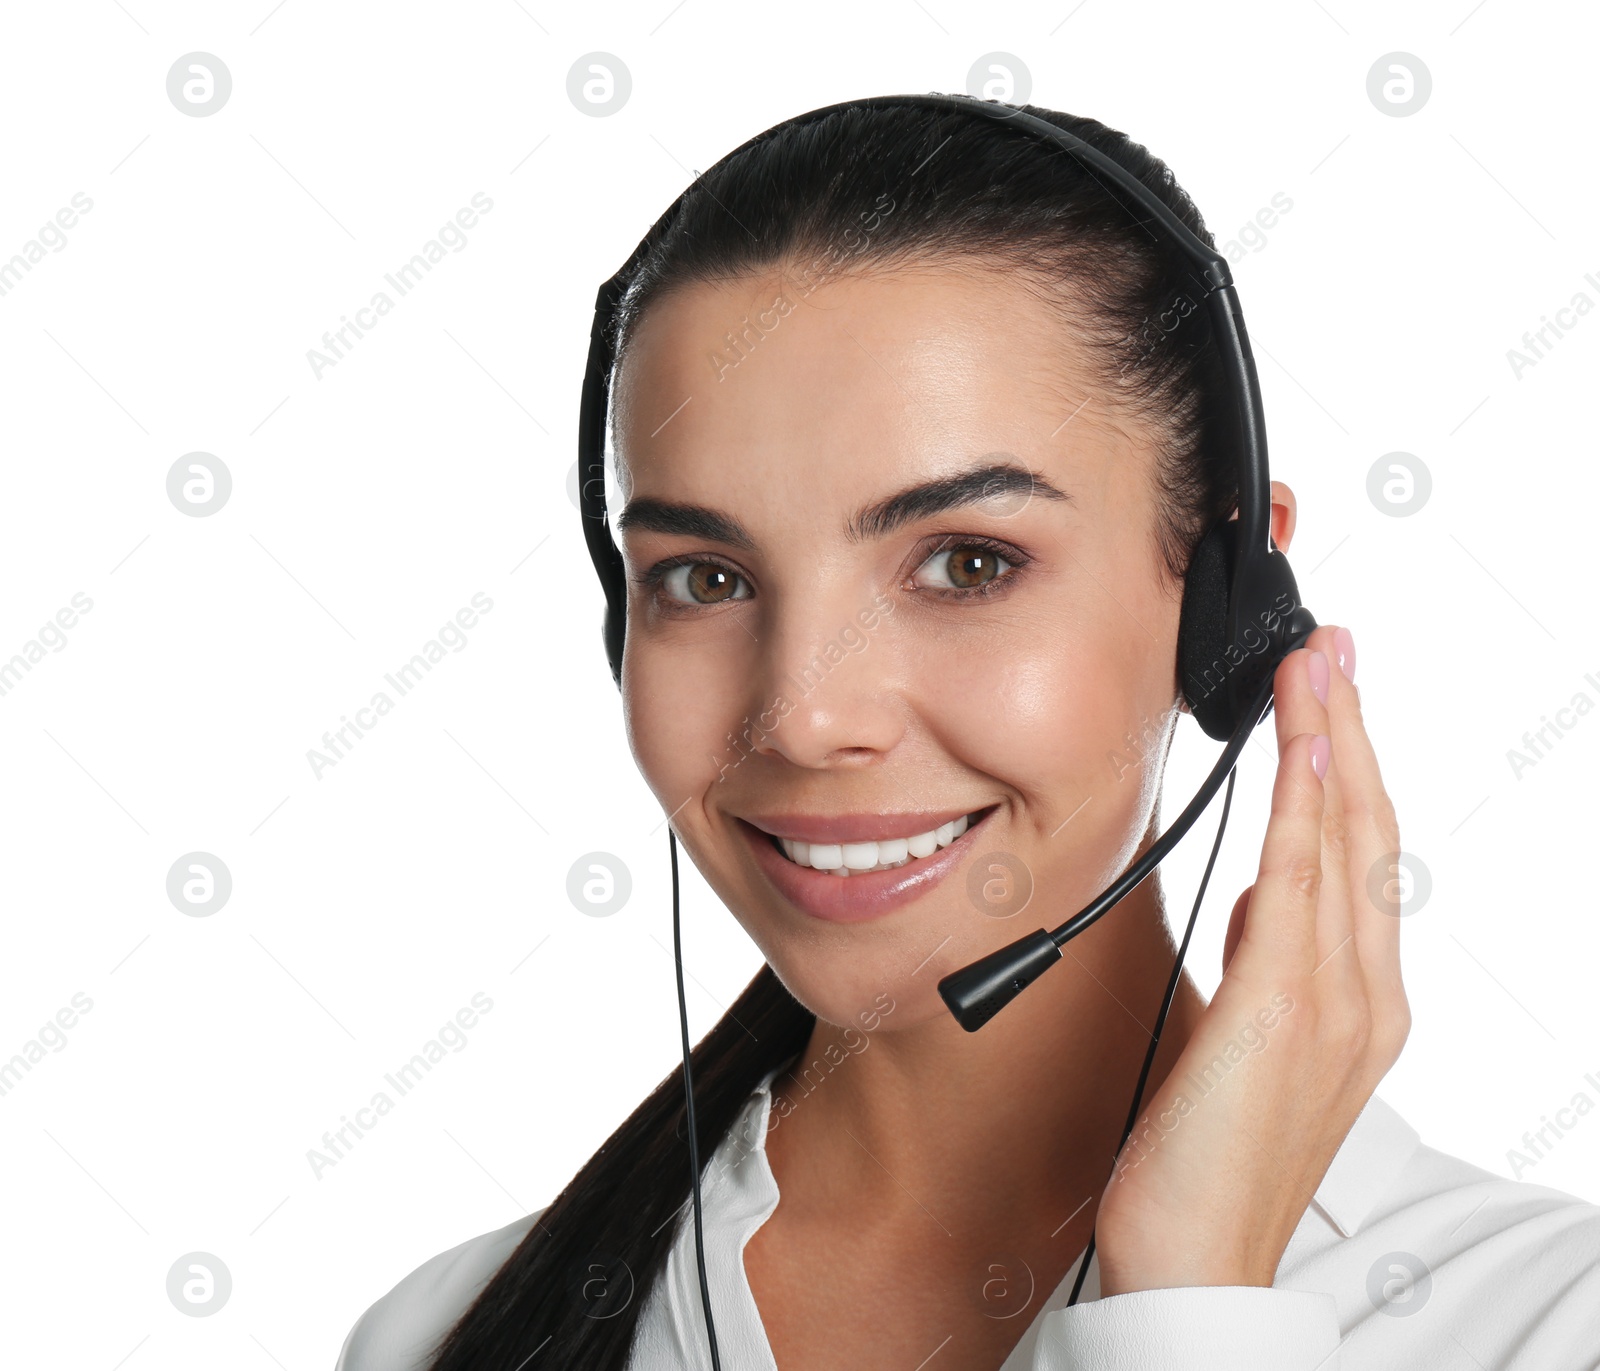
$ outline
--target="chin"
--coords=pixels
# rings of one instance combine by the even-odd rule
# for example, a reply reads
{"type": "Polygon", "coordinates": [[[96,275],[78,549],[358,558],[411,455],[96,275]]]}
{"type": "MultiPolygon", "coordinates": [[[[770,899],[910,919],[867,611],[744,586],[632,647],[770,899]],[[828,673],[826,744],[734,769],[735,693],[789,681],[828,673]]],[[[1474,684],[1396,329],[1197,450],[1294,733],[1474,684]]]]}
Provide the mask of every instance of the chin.
{"type": "Polygon", "coordinates": [[[757,910],[753,918],[741,915],[739,920],[789,993],[821,1021],[844,1028],[855,1026],[875,1033],[897,1031],[940,1020],[961,1031],[937,990],[938,979],[1012,939],[1010,920],[1002,937],[997,922],[976,915],[958,894],[956,908],[937,896],[898,918],[853,925],[819,925],[811,919],[798,920],[792,911],[774,908],[771,899],[751,904],[730,904],[730,908],[757,910]]]}
{"type": "Polygon", "coordinates": [[[865,1040],[950,1015],[937,993],[933,962],[912,976],[917,960],[907,961],[898,949],[885,948],[881,957],[864,958],[848,948],[803,948],[790,943],[766,956],[772,969],[791,994],[823,1023],[838,1028],[840,1045],[846,1052],[864,1051],[865,1040]]]}

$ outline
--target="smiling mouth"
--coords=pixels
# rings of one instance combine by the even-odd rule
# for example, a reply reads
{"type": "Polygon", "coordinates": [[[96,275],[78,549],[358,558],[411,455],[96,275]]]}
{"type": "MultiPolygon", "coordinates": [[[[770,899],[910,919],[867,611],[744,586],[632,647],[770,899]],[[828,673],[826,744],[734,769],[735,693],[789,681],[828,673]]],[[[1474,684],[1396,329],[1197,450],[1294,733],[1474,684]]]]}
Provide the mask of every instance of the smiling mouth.
{"type": "Polygon", "coordinates": [[[889,840],[831,844],[810,843],[767,835],[773,846],[793,864],[847,877],[897,869],[911,865],[949,846],[997,806],[990,805],[923,833],[889,840]]]}

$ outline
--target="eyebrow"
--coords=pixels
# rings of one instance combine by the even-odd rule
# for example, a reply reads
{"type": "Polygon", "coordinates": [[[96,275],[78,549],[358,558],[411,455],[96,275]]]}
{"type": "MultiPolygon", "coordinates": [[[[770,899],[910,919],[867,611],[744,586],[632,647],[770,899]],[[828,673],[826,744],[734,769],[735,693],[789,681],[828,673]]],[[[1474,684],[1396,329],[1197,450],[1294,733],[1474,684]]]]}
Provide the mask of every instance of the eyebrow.
{"type": "MultiPolygon", "coordinates": [[[[1067,502],[1074,498],[1054,485],[1041,474],[1015,463],[990,461],[958,473],[917,484],[859,510],[846,524],[845,535],[852,542],[884,537],[908,523],[926,519],[948,511],[999,497],[1035,497],[1067,502]]],[[[756,551],[756,541],[736,519],[707,506],[640,497],[628,502],[618,520],[618,530],[636,529],[699,538],[723,543],[747,551],[756,551]]]]}

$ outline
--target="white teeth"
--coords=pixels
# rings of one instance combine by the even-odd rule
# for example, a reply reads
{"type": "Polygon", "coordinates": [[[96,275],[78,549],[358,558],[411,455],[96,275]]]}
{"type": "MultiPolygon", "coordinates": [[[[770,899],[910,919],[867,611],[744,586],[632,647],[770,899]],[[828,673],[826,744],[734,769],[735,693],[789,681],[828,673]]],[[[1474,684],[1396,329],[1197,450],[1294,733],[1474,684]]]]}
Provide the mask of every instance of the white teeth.
{"type": "Polygon", "coordinates": [[[813,844],[810,849],[810,865],[820,869],[830,869],[840,867],[843,861],[842,846],[835,844],[813,844]]]}
{"type": "Polygon", "coordinates": [[[875,841],[863,843],[850,843],[842,845],[842,865],[851,870],[867,870],[878,863],[878,845],[875,841]]]}
{"type": "Polygon", "coordinates": [[[971,816],[965,815],[935,829],[911,837],[869,842],[837,844],[815,844],[780,838],[779,843],[787,856],[797,864],[831,872],[842,877],[868,872],[898,868],[915,859],[924,858],[954,841],[966,832],[971,816]]]}

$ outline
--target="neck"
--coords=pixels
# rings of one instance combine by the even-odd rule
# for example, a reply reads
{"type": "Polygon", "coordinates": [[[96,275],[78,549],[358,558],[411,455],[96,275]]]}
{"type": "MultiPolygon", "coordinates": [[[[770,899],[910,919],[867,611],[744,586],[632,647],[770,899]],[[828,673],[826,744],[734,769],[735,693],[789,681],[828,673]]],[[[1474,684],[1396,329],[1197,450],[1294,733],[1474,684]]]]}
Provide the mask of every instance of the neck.
{"type": "MultiPolygon", "coordinates": [[[[792,1106],[768,1131],[768,1158],[785,1205],[812,1219],[915,1232],[920,1224],[935,1239],[940,1228],[965,1244],[1057,1227],[1078,1214],[1063,1236],[1088,1236],[1097,1199],[1107,1183],[1177,950],[1166,928],[1157,871],[1063,950],[1063,959],[976,1034],[966,1034],[944,1008],[871,1034],[869,1044],[809,1088],[782,1074],[773,1083],[775,1114],[780,1095],[792,1106]]],[[[1187,973],[1180,979],[1143,1095],[1142,1110],[1175,1063],[1206,1005],[1187,973]]],[[[820,1059],[842,1030],[820,1020],[798,1065],[820,1059]]]]}

